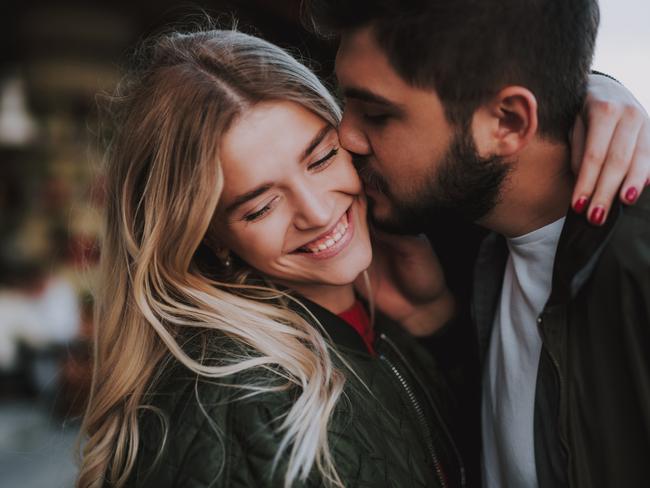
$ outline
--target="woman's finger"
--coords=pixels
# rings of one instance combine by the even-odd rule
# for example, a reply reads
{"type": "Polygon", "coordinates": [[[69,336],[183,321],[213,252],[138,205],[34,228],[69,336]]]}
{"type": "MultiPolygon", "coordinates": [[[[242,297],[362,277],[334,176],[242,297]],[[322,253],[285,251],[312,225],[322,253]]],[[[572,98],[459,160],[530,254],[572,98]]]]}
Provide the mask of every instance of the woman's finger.
{"type": "Polygon", "coordinates": [[[618,193],[631,167],[640,130],[644,123],[637,113],[630,113],[626,112],[617,125],[611,141],[605,162],[603,166],[593,195],[588,210],[588,220],[595,225],[601,225],[605,221],[612,204],[618,193]]]}
{"type": "Polygon", "coordinates": [[[597,101],[591,104],[587,124],[587,131],[582,158],[572,201],[574,209],[578,212],[584,211],[595,190],[609,147],[620,117],[618,106],[609,102],[597,101]]]}

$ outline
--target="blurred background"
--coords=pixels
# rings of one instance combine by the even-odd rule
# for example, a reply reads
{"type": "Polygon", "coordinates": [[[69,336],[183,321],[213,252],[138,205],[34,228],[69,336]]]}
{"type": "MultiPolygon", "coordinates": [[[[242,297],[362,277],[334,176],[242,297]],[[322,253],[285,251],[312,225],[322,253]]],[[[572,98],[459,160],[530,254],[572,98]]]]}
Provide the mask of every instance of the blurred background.
{"type": "MultiPolygon", "coordinates": [[[[0,487],[71,487],[75,475],[74,444],[91,374],[89,347],[92,330],[92,294],[101,233],[102,181],[99,165],[102,157],[96,101],[97,93],[110,92],[119,77],[119,64],[139,40],[169,25],[201,20],[200,8],[214,17],[226,19],[234,12],[243,28],[315,61],[311,66],[330,83],[334,46],[315,39],[301,28],[298,18],[299,0],[205,0],[182,4],[173,0],[31,1],[3,0],[0,9],[0,487]]],[[[612,74],[629,87],[646,107],[650,107],[650,36],[646,25],[650,15],[650,5],[644,0],[601,0],[602,20],[594,68],[612,74]]],[[[460,262],[461,272],[448,274],[458,294],[465,295],[470,270],[460,262]]],[[[459,241],[438,244],[442,260],[453,264],[459,241]]]]}
{"type": "Polygon", "coordinates": [[[101,229],[100,216],[103,204],[102,179],[99,169],[102,155],[96,101],[97,93],[111,92],[119,76],[119,66],[139,40],[172,24],[205,23],[202,11],[228,23],[230,13],[235,13],[243,30],[260,35],[283,46],[295,48],[305,56],[324,61],[313,66],[324,75],[331,72],[332,47],[313,39],[298,26],[298,0],[259,0],[179,2],[169,0],[41,1],[2,1],[0,5],[0,487],[25,488],[72,487],[75,474],[73,450],[91,374],[89,347],[92,330],[92,295],[101,229]]]}

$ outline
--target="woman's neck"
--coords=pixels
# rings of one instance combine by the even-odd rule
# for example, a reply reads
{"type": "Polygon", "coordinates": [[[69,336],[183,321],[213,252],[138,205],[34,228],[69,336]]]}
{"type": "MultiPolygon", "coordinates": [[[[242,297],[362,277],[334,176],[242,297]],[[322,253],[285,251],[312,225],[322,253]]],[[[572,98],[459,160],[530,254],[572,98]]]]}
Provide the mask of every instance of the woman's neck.
{"type": "Polygon", "coordinates": [[[298,284],[293,283],[286,285],[310,300],[333,313],[338,314],[352,307],[355,301],[355,297],[353,284],[339,285],[311,284],[298,284]]]}

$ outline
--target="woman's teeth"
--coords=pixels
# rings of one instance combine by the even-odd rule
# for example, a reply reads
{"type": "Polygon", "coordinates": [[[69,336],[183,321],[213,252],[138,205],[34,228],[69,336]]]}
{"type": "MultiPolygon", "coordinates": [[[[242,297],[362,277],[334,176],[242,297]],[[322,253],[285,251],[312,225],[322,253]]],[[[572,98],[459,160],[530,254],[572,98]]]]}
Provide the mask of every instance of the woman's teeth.
{"type": "Polygon", "coordinates": [[[345,213],[341,219],[330,233],[317,240],[311,242],[299,249],[299,251],[306,252],[317,253],[325,250],[335,245],[347,232],[349,225],[347,218],[347,213],[345,213]]]}

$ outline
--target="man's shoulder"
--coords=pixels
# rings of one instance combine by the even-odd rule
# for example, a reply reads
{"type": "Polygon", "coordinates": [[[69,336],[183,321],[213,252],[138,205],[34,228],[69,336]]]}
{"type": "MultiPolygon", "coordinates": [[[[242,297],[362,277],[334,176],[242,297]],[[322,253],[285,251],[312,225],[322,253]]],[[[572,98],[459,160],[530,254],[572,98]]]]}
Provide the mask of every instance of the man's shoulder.
{"type": "Polygon", "coordinates": [[[574,294],[588,280],[604,280],[608,282],[608,288],[616,279],[636,276],[650,275],[648,267],[650,262],[650,191],[645,191],[634,205],[626,206],[619,202],[615,203],[605,224],[601,227],[590,225],[582,215],[569,214],[565,223],[555,260],[554,282],[562,282],[562,279],[571,279],[571,288],[574,294]],[[620,274],[619,270],[628,270],[620,274]]]}
{"type": "Polygon", "coordinates": [[[646,192],[634,206],[621,207],[615,223],[605,241],[587,267],[588,272],[583,278],[588,288],[592,304],[594,299],[602,305],[617,306],[625,302],[641,300],[650,303],[650,192],[646,192]]]}
{"type": "Polygon", "coordinates": [[[640,196],[634,205],[627,206],[623,206],[621,213],[622,213],[621,218],[624,222],[629,221],[634,224],[647,231],[647,228],[650,227],[650,187],[648,187],[640,196]]]}
{"type": "Polygon", "coordinates": [[[642,273],[650,271],[650,191],[645,191],[635,205],[623,207],[603,254],[601,261],[616,263],[634,274],[642,273]]]}

